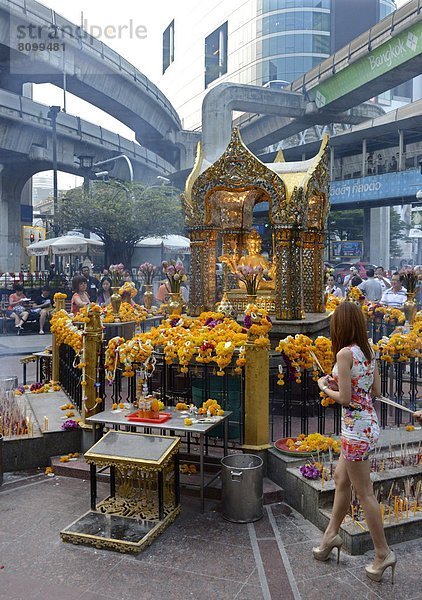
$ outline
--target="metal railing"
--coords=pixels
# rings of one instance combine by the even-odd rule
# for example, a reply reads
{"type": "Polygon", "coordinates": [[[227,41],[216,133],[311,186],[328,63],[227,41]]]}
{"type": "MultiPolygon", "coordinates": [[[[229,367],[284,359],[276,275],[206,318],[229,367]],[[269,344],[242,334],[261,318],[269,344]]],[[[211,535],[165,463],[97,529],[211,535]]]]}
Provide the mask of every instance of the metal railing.
{"type": "MultiPolygon", "coordinates": [[[[322,434],[333,433],[340,436],[341,430],[341,406],[337,404],[323,407],[316,382],[312,378],[312,373],[308,371],[302,372],[300,383],[296,383],[295,373],[279,355],[272,355],[270,362],[270,436],[272,441],[282,438],[296,436],[300,433],[308,434],[316,431],[322,434]],[[285,383],[282,387],[277,384],[278,366],[282,363],[285,383]]],[[[408,362],[399,361],[397,357],[391,364],[381,360],[377,361],[381,377],[381,394],[413,410],[417,409],[420,398],[418,391],[418,386],[422,380],[422,359],[411,358],[408,362]]],[[[411,422],[411,415],[402,411],[380,403],[379,415],[381,428],[385,428],[411,422]]]]}
{"type": "Polygon", "coordinates": [[[59,381],[63,389],[78,409],[80,412],[82,409],[82,388],[81,384],[82,374],[81,370],[74,366],[75,352],[71,347],[65,344],[62,344],[59,349],[59,381]]]}

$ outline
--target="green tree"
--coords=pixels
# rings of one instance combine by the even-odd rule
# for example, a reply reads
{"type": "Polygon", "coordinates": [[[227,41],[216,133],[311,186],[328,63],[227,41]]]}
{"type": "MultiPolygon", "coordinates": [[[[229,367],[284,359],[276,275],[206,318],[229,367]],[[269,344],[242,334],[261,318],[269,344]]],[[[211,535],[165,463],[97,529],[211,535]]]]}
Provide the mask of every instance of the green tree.
{"type": "Polygon", "coordinates": [[[363,225],[364,213],[363,209],[356,209],[354,210],[333,211],[329,213],[328,226],[331,236],[336,235],[341,240],[363,240],[363,225]]]}
{"type": "MultiPolygon", "coordinates": [[[[356,209],[354,210],[334,211],[329,214],[328,225],[331,237],[334,235],[338,236],[340,240],[363,240],[364,213],[363,209],[356,209]]],[[[404,230],[408,227],[400,218],[399,214],[391,206],[390,211],[390,256],[400,258],[402,253],[398,241],[402,239],[404,230]]]]}
{"type": "Polygon", "coordinates": [[[184,227],[183,213],[178,190],[168,186],[150,187],[135,183],[122,183],[111,181],[109,182],[99,182],[91,186],[89,193],[85,193],[82,187],[74,188],[68,191],[60,202],[59,211],[59,223],[63,229],[84,228],[98,235],[105,245],[105,254],[106,264],[122,262],[129,266],[137,242],[148,237],[183,233],[184,227]]]}

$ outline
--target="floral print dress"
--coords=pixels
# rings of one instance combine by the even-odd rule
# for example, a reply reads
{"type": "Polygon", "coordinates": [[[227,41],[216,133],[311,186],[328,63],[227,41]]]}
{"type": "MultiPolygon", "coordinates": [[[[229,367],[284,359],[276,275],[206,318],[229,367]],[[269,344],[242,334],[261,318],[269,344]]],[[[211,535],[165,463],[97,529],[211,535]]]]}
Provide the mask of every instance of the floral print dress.
{"type": "MultiPolygon", "coordinates": [[[[350,405],[342,407],[341,445],[344,458],[353,461],[362,461],[368,459],[369,455],[375,448],[380,432],[377,415],[373,405],[370,393],[374,377],[375,359],[368,361],[360,348],[356,344],[348,347],[352,353],[353,361],[351,372],[352,395],[350,405]]],[[[337,363],[333,369],[333,377],[338,384],[337,363]]]]}

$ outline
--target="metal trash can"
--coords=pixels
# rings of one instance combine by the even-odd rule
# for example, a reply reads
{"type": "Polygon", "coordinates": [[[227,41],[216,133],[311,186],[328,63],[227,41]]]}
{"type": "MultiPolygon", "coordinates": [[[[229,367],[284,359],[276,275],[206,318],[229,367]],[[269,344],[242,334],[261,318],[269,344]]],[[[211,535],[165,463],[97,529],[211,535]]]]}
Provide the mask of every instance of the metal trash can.
{"type": "Polygon", "coordinates": [[[241,523],[246,523],[259,520],[263,515],[263,462],[260,457],[252,454],[235,454],[221,458],[222,470],[222,513],[224,518],[232,522],[241,523]]]}

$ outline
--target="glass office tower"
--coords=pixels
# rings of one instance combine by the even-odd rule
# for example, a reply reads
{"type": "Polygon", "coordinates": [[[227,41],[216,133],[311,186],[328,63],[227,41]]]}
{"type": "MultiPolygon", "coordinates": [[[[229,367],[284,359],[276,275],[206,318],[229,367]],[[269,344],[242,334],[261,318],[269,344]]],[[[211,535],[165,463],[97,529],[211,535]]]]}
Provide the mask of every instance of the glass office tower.
{"type": "Polygon", "coordinates": [[[185,0],[174,3],[163,31],[163,62],[158,85],[169,98],[181,116],[186,129],[200,128],[202,100],[208,89],[224,81],[258,85],[280,85],[284,82],[292,82],[384,17],[395,9],[394,0],[232,0],[215,0],[209,3],[202,0],[185,0]]]}

